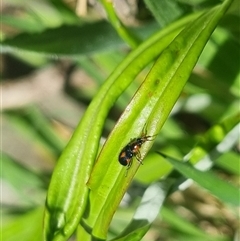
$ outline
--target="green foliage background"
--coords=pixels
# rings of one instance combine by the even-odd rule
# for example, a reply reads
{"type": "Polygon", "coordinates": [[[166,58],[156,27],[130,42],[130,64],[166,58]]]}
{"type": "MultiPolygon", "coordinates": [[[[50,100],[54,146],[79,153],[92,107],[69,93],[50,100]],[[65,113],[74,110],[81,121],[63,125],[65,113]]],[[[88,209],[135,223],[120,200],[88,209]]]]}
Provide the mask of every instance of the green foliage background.
{"type": "MultiPolygon", "coordinates": [[[[139,1],[138,17],[141,21],[138,27],[127,26],[110,1],[102,0],[99,4],[104,7],[109,21],[99,19],[99,9],[89,5],[88,15],[79,17],[76,13],[76,6],[59,1],[11,1],[6,6],[2,16],[1,47],[3,59],[12,58],[36,72],[53,66],[61,69],[65,78],[57,100],[54,93],[55,105],[49,104],[48,109],[40,102],[30,102],[20,105],[21,98],[12,106],[7,106],[4,93],[15,86],[20,94],[22,90],[20,77],[9,78],[5,69],[2,74],[2,152],[1,156],[2,202],[2,240],[8,241],[23,240],[157,240],[232,240],[237,236],[239,196],[239,123],[240,117],[239,92],[239,1],[225,1],[221,8],[218,1],[157,1],[151,0],[139,1]],[[149,135],[157,135],[155,140],[144,143],[141,149],[144,165],[139,165],[135,158],[129,172],[116,161],[121,150],[132,138],[140,136],[145,125],[149,135]],[[71,84],[72,74],[80,69],[90,80],[79,87],[71,84]],[[227,4],[231,5],[224,16],[227,4]]],[[[52,88],[50,76],[49,83],[44,87],[47,92],[52,88]]]]}

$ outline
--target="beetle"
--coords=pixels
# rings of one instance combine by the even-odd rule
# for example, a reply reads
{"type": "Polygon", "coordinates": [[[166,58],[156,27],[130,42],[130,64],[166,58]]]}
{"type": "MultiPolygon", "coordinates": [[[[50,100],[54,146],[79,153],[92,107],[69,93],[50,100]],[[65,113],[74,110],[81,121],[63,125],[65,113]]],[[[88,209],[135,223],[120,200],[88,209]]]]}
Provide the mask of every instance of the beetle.
{"type": "Polygon", "coordinates": [[[143,144],[147,141],[152,141],[154,136],[148,136],[146,130],[145,132],[143,131],[141,136],[137,138],[132,139],[121,151],[118,159],[120,164],[124,166],[127,166],[127,170],[131,167],[133,159],[133,157],[136,157],[137,161],[142,164],[140,149],[143,144]]]}

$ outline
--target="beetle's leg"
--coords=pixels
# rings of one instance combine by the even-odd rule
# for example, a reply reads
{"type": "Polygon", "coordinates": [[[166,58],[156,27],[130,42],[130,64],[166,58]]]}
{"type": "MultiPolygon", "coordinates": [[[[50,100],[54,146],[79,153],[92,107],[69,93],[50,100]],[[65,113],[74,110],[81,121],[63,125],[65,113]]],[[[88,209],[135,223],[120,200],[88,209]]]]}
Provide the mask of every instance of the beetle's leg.
{"type": "Polygon", "coordinates": [[[143,165],[143,164],[140,151],[137,151],[136,157],[137,161],[143,165]]]}
{"type": "Polygon", "coordinates": [[[131,158],[127,166],[127,170],[131,167],[132,163],[132,158],[131,158]]]}
{"type": "Polygon", "coordinates": [[[132,164],[132,158],[131,158],[127,166],[125,176],[126,178],[128,171],[130,168],[132,164]]]}

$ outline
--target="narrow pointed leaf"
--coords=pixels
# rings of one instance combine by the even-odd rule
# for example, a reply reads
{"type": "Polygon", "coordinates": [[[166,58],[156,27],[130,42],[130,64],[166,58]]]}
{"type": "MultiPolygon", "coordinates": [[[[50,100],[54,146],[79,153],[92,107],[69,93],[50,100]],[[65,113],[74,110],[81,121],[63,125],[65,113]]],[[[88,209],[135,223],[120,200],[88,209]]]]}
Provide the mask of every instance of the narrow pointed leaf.
{"type": "Polygon", "coordinates": [[[146,233],[150,227],[150,224],[154,221],[158,214],[168,193],[169,188],[170,186],[170,182],[166,181],[165,181],[161,183],[155,183],[149,186],[146,190],[143,196],[140,204],[136,211],[132,220],[126,228],[118,237],[114,239],[114,241],[135,240],[141,240],[146,233]]]}
{"type": "Polygon", "coordinates": [[[159,55],[159,54],[170,42],[187,22],[196,17],[196,15],[188,17],[160,32],[155,35],[130,54],[116,69],[106,81],[91,103],[68,144],[59,159],[56,167],[53,173],[47,196],[44,221],[44,240],[49,241],[59,241],[67,240],[69,236],[73,233],[79,223],[85,209],[89,190],[86,184],[88,180],[97,154],[99,142],[103,125],[109,111],[115,101],[128,86],[140,71],[155,58],[159,55]]]}
{"type": "Polygon", "coordinates": [[[184,163],[168,157],[167,159],[174,167],[175,168],[185,176],[193,180],[203,187],[208,190],[214,195],[226,203],[238,206],[239,204],[239,195],[240,193],[238,188],[223,180],[216,176],[213,172],[207,171],[203,172],[196,169],[188,163],[184,163]]]}
{"type": "MultiPolygon", "coordinates": [[[[92,235],[101,239],[105,239],[110,222],[113,215],[140,164],[134,161],[126,176],[126,169],[119,164],[118,160],[118,156],[124,146],[126,146],[131,138],[135,138],[140,136],[145,124],[147,124],[148,135],[155,135],[161,129],[183,88],[196,62],[211,34],[219,21],[231,3],[231,1],[226,1],[221,5],[207,12],[186,27],[172,42],[162,53],[154,65],[143,83],[122,115],[118,123],[106,142],[100,154],[97,162],[91,175],[88,185],[91,190],[90,195],[90,210],[87,217],[83,222],[92,229],[92,235]]],[[[147,151],[151,146],[153,142],[149,141],[142,146],[141,151],[141,157],[143,158],[147,151]]]]}

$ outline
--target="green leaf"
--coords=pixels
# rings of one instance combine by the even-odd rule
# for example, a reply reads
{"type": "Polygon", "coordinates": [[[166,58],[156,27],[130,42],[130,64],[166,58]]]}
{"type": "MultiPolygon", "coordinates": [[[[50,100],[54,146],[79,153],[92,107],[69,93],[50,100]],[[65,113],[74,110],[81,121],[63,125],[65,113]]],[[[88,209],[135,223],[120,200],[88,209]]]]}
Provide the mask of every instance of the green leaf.
{"type": "Polygon", "coordinates": [[[1,179],[2,179],[6,182],[11,185],[18,194],[20,198],[20,204],[25,204],[32,205],[34,202],[35,204],[39,202],[39,200],[44,200],[44,194],[45,194],[42,189],[43,189],[44,183],[39,176],[38,176],[33,172],[29,170],[25,167],[21,165],[13,160],[8,156],[5,154],[1,153],[1,160],[2,170],[0,174],[1,179]],[[32,195],[27,195],[30,191],[32,195]]]}
{"type": "Polygon", "coordinates": [[[216,161],[216,165],[224,169],[229,172],[234,174],[240,176],[240,159],[238,154],[231,151],[232,152],[228,152],[220,156],[216,161]]]}
{"type": "Polygon", "coordinates": [[[134,179],[135,180],[143,184],[149,184],[158,180],[162,177],[166,175],[171,172],[172,168],[171,164],[170,164],[163,158],[159,158],[159,156],[157,153],[153,152],[152,152],[148,154],[144,160],[144,166],[138,170],[134,179]],[[151,175],[148,174],[152,173],[151,174],[151,175]]]}
{"type": "Polygon", "coordinates": [[[220,240],[218,241],[223,240],[221,236],[221,238],[217,237],[214,238],[211,234],[211,237],[209,234],[205,233],[200,229],[192,223],[191,223],[185,219],[180,217],[177,213],[170,209],[171,208],[162,207],[161,212],[162,219],[169,224],[175,229],[182,233],[183,233],[187,234],[188,238],[191,234],[192,236],[192,240],[200,239],[201,240],[209,241],[220,240]]]}
{"type": "Polygon", "coordinates": [[[69,24],[72,24],[80,22],[80,18],[76,15],[75,9],[72,9],[66,2],[57,0],[50,0],[50,1],[61,16],[61,21],[62,19],[63,23],[69,24]]]}
{"type": "Polygon", "coordinates": [[[78,26],[74,25],[70,26],[65,25],[58,28],[53,29],[49,29],[39,34],[30,34],[24,33],[17,36],[11,39],[7,39],[2,43],[2,47],[3,51],[16,51],[16,49],[20,49],[24,50],[37,52],[43,54],[50,55],[68,55],[66,56],[72,55],[74,56],[88,54],[92,54],[97,51],[108,50],[121,46],[123,43],[113,29],[108,23],[104,22],[97,22],[97,23],[82,25],[84,26],[78,26]]]}
{"type": "MultiPolygon", "coordinates": [[[[44,224],[44,240],[65,240],[71,235],[78,225],[83,214],[85,218],[81,220],[81,225],[92,231],[91,235],[105,240],[108,227],[114,213],[133,176],[139,166],[135,161],[125,178],[126,170],[117,161],[121,149],[128,143],[130,138],[139,136],[148,119],[147,129],[150,135],[159,131],[176,101],[196,62],[205,44],[230,3],[228,0],[223,5],[207,13],[186,27],[184,31],[166,48],[170,42],[176,35],[185,20],[164,30],[147,41],[134,51],[121,63],[104,84],[90,105],[67,146],[61,156],[53,174],[47,197],[44,224]],[[162,54],[153,67],[151,71],[124,113],[102,149],[92,173],[92,167],[98,150],[98,146],[103,124],[110,109],[115,101],[137,75],[147,64],[158,56],[165,47],[162,54]],[[90,204],[85,211],[88,199],[90,204]],[[91,190],[90,196],[88,186],[91,190]]],[[[152,143],[148,141],[141,151],[143,158],[152,143]]]]}
{"type": "Polygon", "coordinates": [[[199,141],[197,145],[189,152],[185,158],[185,160],[190,160],[191,163],[194,164],[200,160],[204,158],[211,159],[215,159],[221,154],[229,150],[229,146],[231,147],[236,141],[238,137],[238,131],[240,119],[240,113],[238,113],[234,115],[227,118],[218,124],[215,125],[211,128],[203,135],[199,137],[199,141]]]}
{"type": "Polygon", "coordinates": [[[44,30],[44,26],[30,17],[28,16],[23,17],[25,18],[21,18],[9,15],[3,15],[2,14],[1,19],[2,24],[5,24],[10,26],[13,27],[17,28],[18,30],[30,32],[39,32],[44,30]]]}
{"type": "Polygon", "coordinates": [[[160,183],[155,183],[149,186],[146,190],[143,196],[140,204],[136,211],[132,220],[122,233],[117,237],[112,240],[116,241],[133,240],[137,240],[135,241],[141,240],[146,233],[150,227],[150,224],[154,221],[158,214],[168,193],[169,188],[171,184],[167,181],[160,183]]]}
{"type": "Polygon", "coordinates": [[[101,2],[103,5],[108,16],[108,18],[112,25],[118,33],[120,37],[124,40],[133,48],[137,47],[141,42],[141,39],[131,31],[128,30],[122,23],[118,17],[116,13],[114,8],[114,4],[112,1],[102,0],[101,1],[101,2]]]}
{"type": "Polygon", "coordinates": [[[164,26],[170,23],[174,20],[178,18],[182,15],[183,11],[176,1],[163,0],[159,1],[151,0],[144,0],[144,1],[146,5],[149,9],[157,21],[160,25],[160,26],[164,26]]]}
{"type": "MultiPolygon", "coordinates": [[[[195,15],[188,17],[164,30],[158,33],[141,45],[134,51],[120,64],[106,81],[91,103],[68,144],[64,150],[53,173],[47,196],[46,207],[44,221],[44,239],[49,241],[66,240],[73,232],[76,228],[85,209],[89,190],[86,184],[89,178],[98,150],[99,142],[103,125],[109,111],[115,101],[128,86],[140,71],[155,58],[159,55],[159,54],[179,32],[184,24],[197,16],[195,15]]],[[[116,147],[112,150],[116,155],[116,147]]],[[[101,175],[105,174],[102,171],[101,175]]],[[[109,156],[106,158],[109,160],[109,156]]]]}
{"type": "Polygon", "coordinates": [[[176,169],[185,176],[193,180],[203,187],[208,190],[214,195],[220,199],[224,202],[234,205],[238,206],[239,204],[239,189],[216,176],[213,172],[207,171],[203,172],[196,169],[188,163],[185,163],[181,162],[169,157],[165,158],[173,165],[175,169],[176,169]]]}
{"type": "Polygon", "coordinates": [[[25,241],[41,241],[42,239],[42,224],[43,208],[41,207],[27,212],[18,217],[15,217],[14,220],[9,221],[5,223],[1,226],[1,240],[8,241],[24,240],[25,241]]]}
{"type": "MultiPolygon", "coordinates": [[[[152,136],[159,132],[183,88],[199,56],[215,27],[231,3],[231,1],[225,1],[223,5],[213,9],[203,15],[193,22],[186,26],[183,30],[162,53],[150,71],[148,75],[128,106],[105,143],[99,156],[90,178],[88,185],[91,190],[90,195],[90,209],[86,215],[87,217],[83,223],[92,229],[92,235],[105,240],[110,221],[140,164],[134,161],[126,176],[126,169],[117,162],[119,153],[121,153],[122,148],[128,144],[131,138],[135,138],[140,136],[146,123],[147,125],[148,135],[152,136]]],[[[153,143],[149,141],[142,146],[141,151],[142,159],[153,143]]]]}
{"type": "Polygon", "coordinates": [[[26,117],[32,124],[40,135],[42,135],[47,142],[52,146],[59,152],[63,149],[66,144],[56,132],[52,127],[51,123],[50,122],[42,112],[35,106],[31,106],[26,109],[26,117]]]}
{"type": "Polygon", "coordinates": [[[60,152],[64,147],[66,143],[53,129],[51,124],[44,114],[35,106],[32,106],[21,110],[21,113],[17,113],[13,111],[6,112],[6,121],[16,130],[22,134],[24,134],[24,139],[30,140],[32,144],[38,145],[44,147],[44,151],[48,150],[50,155],[50,153],[58,156],[60,152]]]}

